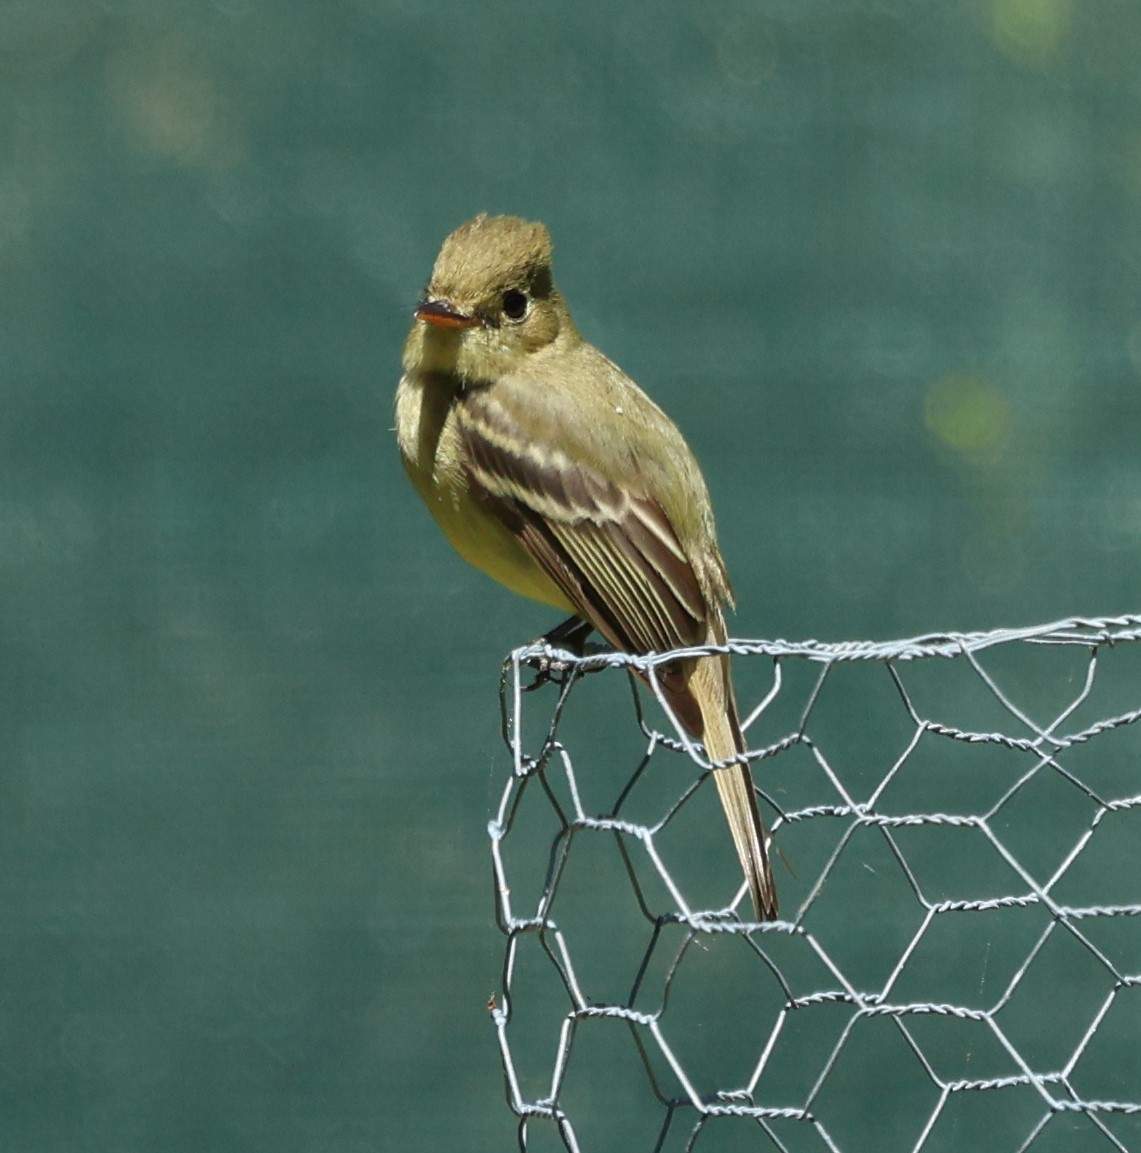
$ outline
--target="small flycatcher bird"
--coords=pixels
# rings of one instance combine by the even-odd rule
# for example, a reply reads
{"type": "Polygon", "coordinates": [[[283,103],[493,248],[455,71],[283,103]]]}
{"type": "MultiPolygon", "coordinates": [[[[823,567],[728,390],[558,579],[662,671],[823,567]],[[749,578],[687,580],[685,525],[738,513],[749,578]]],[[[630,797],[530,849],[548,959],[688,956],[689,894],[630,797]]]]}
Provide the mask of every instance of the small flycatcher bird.
{"type": "MultiPolygon", "coordinates": [[[[406,342],[396,401],[396,437],[407,474],[460,556],[512,590],[583,619],[619,650],[638,654],[725,643],[727,634],[721,605],[733,602],[706,486],[693,454],[671,420],[629,377],[581,336],[552,280],[552,243],[545,226],[514,217],[479,215],[446,237],[406,342]]],[[[676,717],[714,763],[727,762],[745,752],[726,654],[677,661],[659,670],[659,684],[676,717]]],[[[742,759],[713,773],[758,919],[776,919],[777,901],[762,822],[748,765],[742,759]]]]}

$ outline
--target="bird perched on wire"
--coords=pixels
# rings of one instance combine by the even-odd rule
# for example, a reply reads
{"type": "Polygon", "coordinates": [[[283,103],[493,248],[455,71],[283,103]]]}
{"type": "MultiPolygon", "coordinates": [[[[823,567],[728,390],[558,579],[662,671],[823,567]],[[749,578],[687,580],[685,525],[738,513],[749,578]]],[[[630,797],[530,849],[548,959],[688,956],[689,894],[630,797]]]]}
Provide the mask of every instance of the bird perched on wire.
{"type": "MultiPolygon", "coordinates": [[[[580,335],[552,278],[552,244],[545,226],[514,217],[479,215],[446,237],[407,339],[396,400],[396,432],[405,470],[449,540],[465,559],[517,593],[558,608],[590,624],[617,649],[638,654],[725,643],[727,636],[722,606],[733,599],[718,545],[709,495],[697,462],[674,423],[627,375],[580,335]]],[[[758,919],[776,919],[777,901],[761,815],[744,751],[727,654],[675,660],[659,670],[659,684],[673,714],[717,766],[713,774],[758,919]]]]}

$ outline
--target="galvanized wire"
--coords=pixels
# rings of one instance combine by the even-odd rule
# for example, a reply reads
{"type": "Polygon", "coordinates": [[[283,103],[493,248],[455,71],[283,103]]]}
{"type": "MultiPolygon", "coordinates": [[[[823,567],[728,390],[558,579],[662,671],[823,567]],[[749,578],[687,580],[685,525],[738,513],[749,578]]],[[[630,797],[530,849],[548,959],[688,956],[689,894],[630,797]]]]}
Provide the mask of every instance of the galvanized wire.
{"type": "Polygon", "coordinates": [[[507,938],[501,984],[490,1004],[521,1149],[533,1148],[540,1126],[568,1151],[722,1149],[732,1122],[736,1148],[933,1153],[980,1144],[989,1151],[1141,1150],[1141,917],[1141,615],[979,633],[934,635],[886,643],[730,642],[738,684],[759,669],[763,683],[743,705],[753,770],[773,835],[784,920],[757,925],[728,855],[726,902],[711,908],[690,896],[710,883],[691,868],[709,855],[673,831],[703,796],[711,767],[654,693],[656,667],[678,655],[571,654],[537,643],[510,654],[500,682],[508,774],[490,833],[498,924],[507,938]],[[586,1030],[618,1028],[641,1073],[642,1093],[626,1091],[616,1115],[597,1115],[619,1055],[579,1053],[586,1030]],[[639,740],[624,761],[592,703],[573,727],[568,720],[587,673],[600,673],[606,700],[631,699],[628,721],[639,740]],[[624,814],[670,756],[689,765],[678,790],[640,821],[624,814]],[[622,868],[595,879],[575,863],[601,837],[622,868]],[[728,1051],[742,1055],[738,1080],[716,1081],[728,1051]],[[632,959],[618,948],[632,927],[641,942],[632,959]],[[857,665],[876,670],[873,680],[845,675],[857,665]],[[592,759],[579,764],[568,729],[592,759]],[[629,694],[622,674],[652,689],[629,694]]]}

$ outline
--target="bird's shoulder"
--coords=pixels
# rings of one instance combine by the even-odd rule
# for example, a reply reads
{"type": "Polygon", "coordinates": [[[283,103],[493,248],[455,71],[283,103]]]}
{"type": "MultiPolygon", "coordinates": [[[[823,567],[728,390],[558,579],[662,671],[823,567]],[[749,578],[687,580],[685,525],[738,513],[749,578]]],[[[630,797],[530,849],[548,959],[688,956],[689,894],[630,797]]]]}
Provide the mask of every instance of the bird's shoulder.
{"type": "Polygon", "coordinates": [[[546,454],[568,466],[594,472],[629,490],[654,497],[672,472],[697,472],[696,462],[681,433],[667,415],[621,368],[590,344],[583,342],[557,355],[532,357],[518,371],[504,375],[489,386],[473,390],[467,399],[466,413],[537,455],[546,454]]]}

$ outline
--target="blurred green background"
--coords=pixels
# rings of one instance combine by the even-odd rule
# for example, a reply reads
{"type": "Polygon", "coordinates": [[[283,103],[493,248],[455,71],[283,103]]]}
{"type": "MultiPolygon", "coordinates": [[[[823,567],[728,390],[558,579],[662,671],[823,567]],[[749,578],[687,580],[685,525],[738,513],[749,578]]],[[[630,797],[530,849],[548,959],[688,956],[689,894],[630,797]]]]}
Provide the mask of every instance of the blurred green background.
{"type": "Polygon", "coordinates": [[[24,1151],[503,1149],[514,1139],[485,1003],[500,974],[485,826],[503,785],[495,683],[502,654],[555,623],[545,610],[515,600],[453,557],[401,475],[389,426],[402,340],[442,236],[480,209],[544,219],[556,240],[556,275],[580,326],[678,420],[705,466],[740,607],[737,636],[871,638],[1137,610],[1141,537],[1141,6],[1127,1],[1030,0],[582,4],[118,0],[7,0],[0,9],[0,650],[4,732],[0,796],[0,1147],[24,1151]]]}

